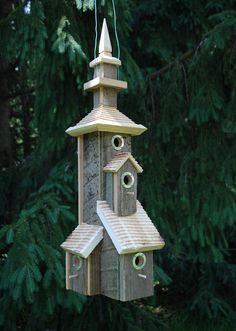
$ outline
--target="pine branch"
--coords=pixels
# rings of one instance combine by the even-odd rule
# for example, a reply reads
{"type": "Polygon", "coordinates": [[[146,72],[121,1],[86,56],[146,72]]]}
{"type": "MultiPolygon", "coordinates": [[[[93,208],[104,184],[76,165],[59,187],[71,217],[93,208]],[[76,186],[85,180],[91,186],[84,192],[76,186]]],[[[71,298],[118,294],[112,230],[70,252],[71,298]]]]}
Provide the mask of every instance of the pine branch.
{"type": "Polygon", "coordinates": [[[194,48],[189,50],[178,58],[177,58],[160,69],[161,70],[156,71],[150,75],[150,79],[152,80],[155,79],[161,75],[165,73],[170,69],[178,62],[179,62],[183,61],[192,56],[199,47],[200,46],[198,46],[194,48]]]}

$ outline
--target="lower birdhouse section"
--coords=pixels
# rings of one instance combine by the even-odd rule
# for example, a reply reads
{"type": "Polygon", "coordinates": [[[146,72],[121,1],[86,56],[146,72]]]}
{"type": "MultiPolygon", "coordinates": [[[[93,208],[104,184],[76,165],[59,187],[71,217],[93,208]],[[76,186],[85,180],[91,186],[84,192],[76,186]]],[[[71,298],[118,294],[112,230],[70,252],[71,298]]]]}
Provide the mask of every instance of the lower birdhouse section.
{"type": "Polygon", "coordinates": [[[69,252],[66,252],[66,288],[74,291],[84,295],[93,295],[100,294],[100,246],[98,246],[88,258],[83,258],[77,254],[73,254],[69,252]]]}
{"type": "Polygon", "coordinates": [[[102,226],[85,224],[78,225],[61,246],[66,252],[66,288],[84,295],[92,295],[101,294],[116,300],[124,301],[128,301],[153,295],[153,249],[161,249],[164,245],[163,240],[139,202],[137,200],[136,212],[128,216],[118,216],[110,207],[107,201],[97,201],[97,214],[101,222],[102,226]]]}
{"type": "Polygon", "coordinates": [[[153,295],[153,267],[152,252],[119,255],[112,246],[111,249],[102,255],[102,262],[103,268],[101,269],[100,257],[101,247],[99,245],[89,257],[85,259],[78,255],[66,252],[66,285],[67,289],[71,290],[84,295],[91,295],[102,294],[108,297],[122,301],[128,301],[153,295]]]}
{"type": "Polygon", "coordinates": [[[101,265],[103,266],[101,270],[101,294],[116,300],[125,301],[133,300],[144,297],[153,296],[153,256],[152,252],[148,252],[144,253],[140,252],[136,253],[121,255],[117,254],[114,246],[101,255],[101,265]]]}
{"type": "Polygon", "coordinates": [[[81,294],[88,295],[100,294],[100,269],[101,241],[103,237],[103,227],[99,226],[86,224],[78,225],[61,246],[66,252],[66,288],[73,290],[81,294]]]}
{"type": "Polygon", "coordinates": [[[153,252],[147,252],[145,253],[139,252],[135,254],[128,254],[120,256],[120,301],[128,301],[153,295],[153,252]]]}

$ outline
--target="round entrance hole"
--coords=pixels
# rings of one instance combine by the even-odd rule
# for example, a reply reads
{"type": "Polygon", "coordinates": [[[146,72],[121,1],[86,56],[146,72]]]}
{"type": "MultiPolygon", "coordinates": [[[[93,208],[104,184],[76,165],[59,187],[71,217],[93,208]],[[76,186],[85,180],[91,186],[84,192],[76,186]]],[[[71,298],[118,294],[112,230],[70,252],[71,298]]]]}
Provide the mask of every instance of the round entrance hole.
{"type": "Polygon", "coordinates": [[[133,267],[138,270],[139,270],[143,269],[146,264],[146,255],[142,253],[138,253],[134,255],[133,258],[132,263],[133,261],[133,267]]]}
{"type": "Polygon", "coordinates": [[[125,188],[129,188],[133,186],[134,182],[134,178],[133,174],[129,172],[124,172],[126,173],[123,173],[121,178],[122,184],[125,188]]]}
{"type": "Polygon", "coordinates": [[[124,138],[120,135],[114,135],[112,138],[112,145],[115,150],[121,150],[123,148],[124,144],[124,138]]]}
{"type": "Polygon", "coordinates": [[[77,271],[81,269],[82,265],[82,258],[78,255],[74,255],[73,258],[73,266],[77,271]]]}

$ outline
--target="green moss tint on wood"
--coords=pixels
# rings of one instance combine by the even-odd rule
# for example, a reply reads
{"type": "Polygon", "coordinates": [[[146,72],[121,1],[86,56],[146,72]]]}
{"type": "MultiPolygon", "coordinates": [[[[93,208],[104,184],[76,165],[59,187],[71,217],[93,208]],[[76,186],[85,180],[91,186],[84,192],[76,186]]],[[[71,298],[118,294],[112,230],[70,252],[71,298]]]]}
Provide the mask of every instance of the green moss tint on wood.
{"type": "Polygon", "coordinates": [[[87,295],[101,294],[117,300],[126,301],[153,295],[153,251],[164,247],[164,241],[137,199],[137,185],[138,175],[143,170],[131,154],[131,136],[140,134],[146,130],[144,126],[135,123],[117,110],[117,95],[118,91],[125,88],[127,83],[117,80],[117,69],[121,64],[119,59],[112,57],[112,50],[106,22],[104,19],[99,48],[99,56],[90,63],[90,67],[94,67],[94,76],[92,80],[85,84],[85,90],[92,91],[94,96],[94,108],[87,116],[74,126],[65,131],[73,137],[78,137],[79,223],[77,227],[61,246],[66,252],[66,285],[68,289],[87,295]]]}

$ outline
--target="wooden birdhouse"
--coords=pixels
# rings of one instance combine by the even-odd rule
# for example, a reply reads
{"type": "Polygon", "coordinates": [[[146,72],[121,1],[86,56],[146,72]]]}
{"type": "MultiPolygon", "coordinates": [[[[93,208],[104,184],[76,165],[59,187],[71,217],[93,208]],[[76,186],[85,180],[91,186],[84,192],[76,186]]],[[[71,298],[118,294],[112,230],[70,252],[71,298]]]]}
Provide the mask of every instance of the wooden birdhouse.
{"type": "Polygon", "coordinates": [[[99,47],[99,56],[90,63],[90,67],[94,69],[94,79],[84,84],[84,90],[93,92],[94,102],[94,109],[75,126],[69,127],[66,131],[70,136],[78,138],[78,185],[79,224],[76,228],[61,246],[66,252],[66,287],[79,293],[87,295],[101,294],[117,300],[126,301],[153,295],[153,251],[164,247],[164,242],[159,233],[137,199],[137,184],[138,176],[143,170],[131,153],[131,137],[142,134],[146,129],[143,125],[135,123],[117,109],[117,93],[127,87],[127,83],[117,79],[117,69],[122,64],[120,60],[112,56],[112,50],[107,25],[104,19],[99,47]]]}

